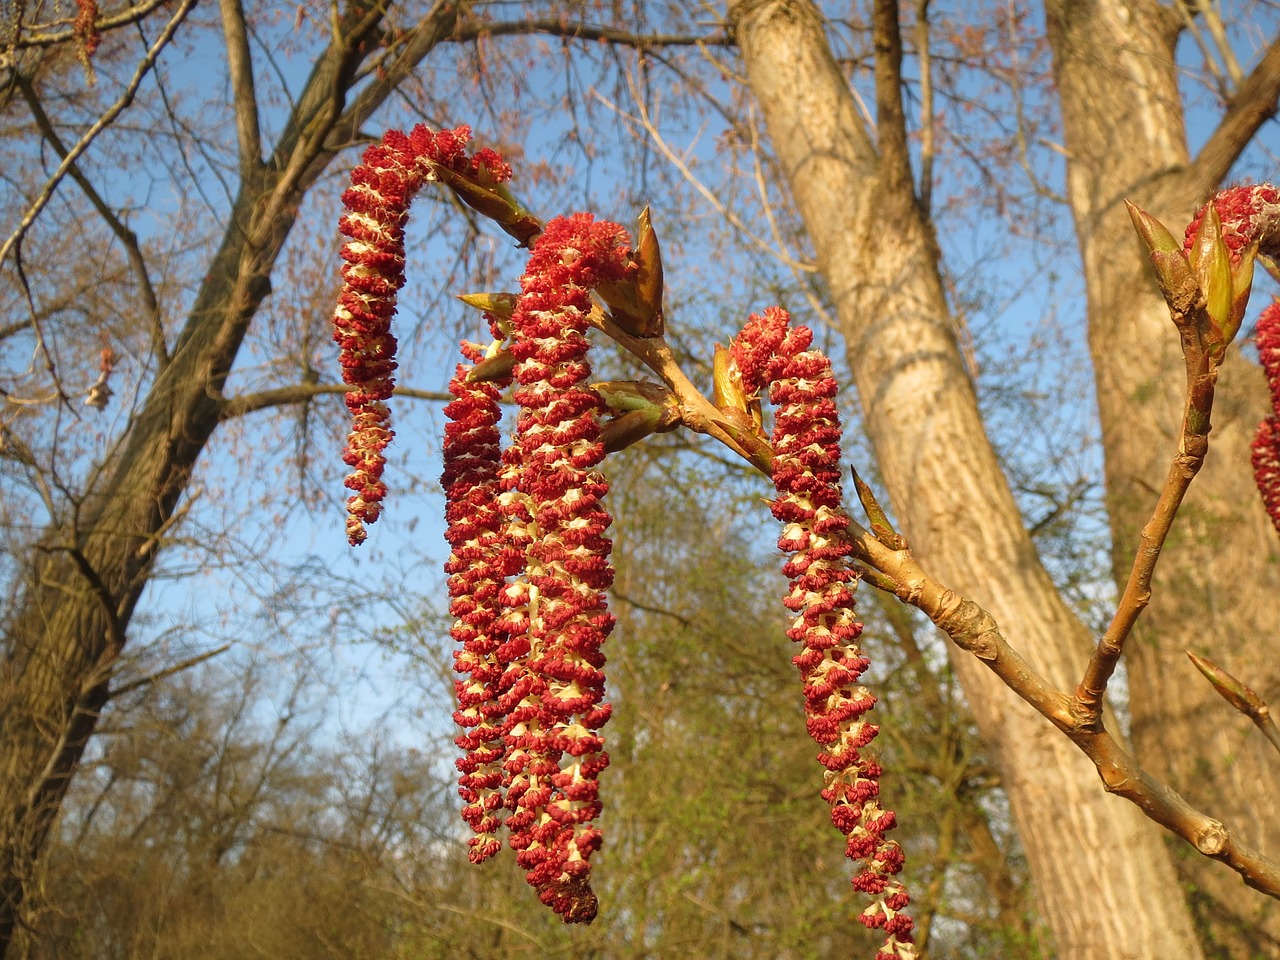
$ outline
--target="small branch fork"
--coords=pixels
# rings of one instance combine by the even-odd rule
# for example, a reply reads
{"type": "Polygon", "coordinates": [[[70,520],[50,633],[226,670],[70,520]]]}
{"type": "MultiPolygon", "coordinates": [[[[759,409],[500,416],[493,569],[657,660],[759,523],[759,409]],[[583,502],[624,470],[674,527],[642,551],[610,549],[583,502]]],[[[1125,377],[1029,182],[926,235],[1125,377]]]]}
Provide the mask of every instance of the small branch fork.
{"type": "Polygon", "coordinates": [[[1202,332],[1207,326],[1204,301],[1200,300],[1185,310],[1171,311],[1179,333],[1186,365],[1187,387],[1182,428],[1178,451],[1171,463],[1167,478],[1151,517],[1144,526],[1128,579],[1114,615],[1091,657],[1071,705],[1071,711],[1084,729],[1101,730],[1103,701],[1107,685],[1123,652],[1124,645],[1141,613],[1150,602],[1152,577],[1165,542],[1187,490],[1203,464],[1208,448],[1211,412],[1218,371],[1218,362],[1209,349],[1202,332]]]}

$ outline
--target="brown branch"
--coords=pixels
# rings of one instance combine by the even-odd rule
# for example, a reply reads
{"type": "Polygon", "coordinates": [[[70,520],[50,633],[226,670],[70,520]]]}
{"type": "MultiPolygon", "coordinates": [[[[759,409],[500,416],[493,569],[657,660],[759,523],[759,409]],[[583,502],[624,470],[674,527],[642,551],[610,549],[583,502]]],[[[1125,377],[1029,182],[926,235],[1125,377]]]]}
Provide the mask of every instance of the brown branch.
{"type": "Polygon", "coordinates": [[[469,18],[459,22],[451,39],[460,42],[472,41],[483,37],[540,34],[576,40],[603,41],[642,50],[678,46],[733,46],[733,40],[724,32],[702,35],[680,34],[639,34],[616,28],[564,21],[551,18],[533,18],[525,21],[487,22],[477,18],[469,18]]]}
{"type": "Polygon", "coordinates": [[[183,0],[157,39],[147,51],[121,96],[102,114],[69,151],[22,218],[18,226],[0,247],[0,262],[4,261],[20,242],[52,197],[58,185],[79,156],[84,153],[100,133],[108,127],[132,102],[143,79],[154,65],[160,53],[172,39],[178,27],[195,5],[196,0],[183,0]]]}
{"type": "Polygon", "coordinates": [[[1057,727],[1095,764],[1106,790],[1135,803],[1147,817],[1193,845],[1201,854],[1224,863],[1241,875],[1247,885],[1280,900],[1280,864],[1236,839],[1225,825],[1196,809],[1172,788],[1146,773],[1100,723],[1096,728],[1084,728],[1071,712],[1071,698],[1048,683],[1007,642],[995,620],[983,608],[929,577],[906,548],[892,550],[854,520],[850,522],[850,537],[857,559],[878,573],[875,584],[888,583],[891,593],[925,613],[956,645],[978,657],[1012,691],[1057,727]]]}
{"type": "Polygon", "coordinates": [[[244,12],[241,0],[221,0],[221,10],[227,53],[227,63],[232,83],[239,152],[239,166],[242,180],[248,181],[257,174],[262,164],[260,127],[256,94],[244,12]]]}
{"type": "MultiPolygon", "coordinates": [[[[288,386],[224,398],[219,418],[222,422],[261,410],[305,402],[323,395],[345,394],[350,388],[344,384],[301,383],[288,386]]],[[[454,398],[446,392],[420,390],[397,385],[394,396],[446,403],[454,398]]]]}
{"type": "Polygon", "coordinates": [[[935,126],[933,114],[934,104],[932,75],[931,52],[929,37],[929,12],[930,0],[917,0],[915,30],[920,79],[920,143],[921,157],[918,195],[922,209],[927,216],[932,204],[932,183],[935,154],[935,126]]]}
{"type": "Polygon", "coordinates": [[[876,0],[873,17],[873,39],[875,51],[875,85],[877,142],[880,158],[879,170],[887,195],[896,199],[914,198],[906,122],[902,104],[901,70],[903,53],[897,0],[876,0]]]}
{"type": "Polygon", "coordinates": [[[1199,472],[1208,449],[1213,400],[1221,355],[1213,356],[1203,336],[1210,323],[1203,293],[1195,300],[1170,309],[1172,318],[1178,330],[1186,368],[1187,386],[1180,440],[1164,485],[1151,516],[1142,529],[1129,576],[1111,622],[1095,648],[1072,702],[1072,711],[1083,729],[1101,729],[1105,690],[1123,652],[1124,645],[1137,620],[1150,601],[1152,578],[1164,545],[1189,486],[1199,472]]]}
{"type": "Polygon", "coordinates": [[[1268,47],[1261,59],[1231,98],[1225,114],[1188,169],[1185,178],[1187,191],[1198,196],[1215,187],[1226,177],[1235,161],[1263,124],[1275,115],[1280,94],[1280,37],[1268,47]]]}
{"type": "Polygon", "coordinates": [[[231,648],[231,644],[228,643],[206,652],[186,659],[164,669],[132,681],[110,691],[108,699],[114,699],[168,678],[209,660],[225,652],[231,648]]]}

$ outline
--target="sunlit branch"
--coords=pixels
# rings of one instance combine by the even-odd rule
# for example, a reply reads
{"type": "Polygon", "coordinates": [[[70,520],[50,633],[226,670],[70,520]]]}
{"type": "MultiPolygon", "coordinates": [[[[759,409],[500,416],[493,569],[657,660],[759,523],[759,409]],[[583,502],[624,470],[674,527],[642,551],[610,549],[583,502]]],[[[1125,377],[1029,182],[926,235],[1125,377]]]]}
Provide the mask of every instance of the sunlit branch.
{"type": "Polygon", "coordinates": [[[1063,732],[1095,764],[1106,790],[1135,803],[1146,816],[1193,845],[1201,854],[1229,865],[1249,886],[1280,900],[1280,865],[1234,837],[1225,825],[1196,809],[1172,788],[1146,773],[1100,723],[1094,728],[1083,727],[1073,715],[1069,696],[1053,687],[1008,644],[994,618],[980,606],[933,579],[923,570],[905,545],[900,548],[885,544],[877,535],[855,523],[849,527],[856,559],[865,566],[864,580],[923,611],[958,646],[980,659],[1007,687],[1063,732]]]}
{"type": "Polygon", "coordinates": [[[221,0],[221,11],[227,50],[227,62],[232,83],[239,150],[239,163],[242,180],[253,176],[262,165],[261,142],[257,100],[243,6],[240,0],[221,0]]]}
{"type": "Polygon", "coordinates": [[[633,100],[637,105],[638,117],[628,114],[598,91],[593,91],[596,99],[623,119],[637,127],[647,135],[662,154],[721,216],[760,249],[795,271],[813,273],[817,271],[816,265],[795,258],[785,251],[773,248],[766,240],[760,237],[736,214],[731,210],[694,174],[685,161],[666,141],[651,120],[635,87],[633,78],[629,78],[633,100]]]}
{"type": "Polygon", "coordinates": [[[578,40],[601,41],[642,50],[664,47],[685,46],[733,46],[733,41],[724,32],[704,34],[651,34],[635,33],[617,28],[570,22],[549,18],[535,18],[523,21],[489,22],[474,17],[459,22],[451,39],[459,41],[469,41],[485,37],[540,34],[578,40]]]}
{"type": "Polygon", "coordinates": [[[1237,88],[1229,100],[1227,110],[1187,171],[1188,192],[1197,196],[1217,186],[1227,175],[1238,157],[1262,125],[1275,115],[1280,94],[1280,38],[1276,38],[1268,47],[1256,66],[1237,88]]]}
{"type": "MultiPolygon", "coordinates": [[[[222,401],[220,419],[224,421],[262,410],[301,403],[321,396],[345,394],[350,388],[343,383],[315,384],[302,383],[258,392],[227,397],[222,401]]],[[[441,403],[448,403],[452,398],[448,393],[440,391],[429,391],[397,386],[395,390],[395,396],[441,403]]]]}
{"type": "Polygon", "coordinates": [[[1187,361],[1188,387],[1178,451],[1171,463],[1166,481],[1151,517],[1142,529],[1129,576],[1113,618],[1097,645],[1078,688],[1073,707],[1085,727],[1100,727],[1104,694],[1131,631],[1141,613],[1150,602],[1152,578],[1163,547],[1187,490],[1201,467],[1207,452],[1211,410],[1218,370],[1187,330],[1197,322],[1190,316],[1179,324],[1187,361]]]}

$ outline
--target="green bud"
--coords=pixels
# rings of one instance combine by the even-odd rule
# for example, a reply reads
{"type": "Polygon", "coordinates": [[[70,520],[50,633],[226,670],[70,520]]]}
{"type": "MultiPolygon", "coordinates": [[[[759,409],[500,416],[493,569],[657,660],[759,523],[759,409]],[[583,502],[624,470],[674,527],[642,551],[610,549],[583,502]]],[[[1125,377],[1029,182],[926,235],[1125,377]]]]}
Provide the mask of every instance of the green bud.
{"type": "Polygon", "coordinates": [[[651,224],[649,207],[645,206],[638,218],[637,240],[634,258],[637,268],[636,283],[637,304],[640,309],[639,318],[639,335],[645,337],[663,336],[664,324],[662,306],[664,289],[663,270],[660,247],[654,230],[651,224]]]}
{"type": "Polygon", "coordinates": [[[519,241],[522,246],[527,246],[542,230],[542,224],[520,204],[503,184],[483,185],[469,177],[442,165],[429,161],[437,180],[452,189],[459,198],[478,212],[491,219],[519,241]]]}
{"type": "Polygon", "coordinates": [[[1165,253],[1182,252],[1182,243],[1156,218],[1127,200],[1125,204],[1135,228],[1149,253],[1161,252],[1165,253]]]}
{"type": "Polygon", "coordinates": [[[1193,308],[1199,297],[1199,285],[1193,270],[1180,242],[1158,219],[1126,200],[1125,204],[1135,228],[1146,249],[1156,277],[1157,283],[1170,309],[1175,315],[1183,316],[1193,308]]]}
{"type": "Polygon", "coordinates": [[[1265,703],[1253,690],[1206,658],[1200,657],[1189,651],[1185,651],[1192,662],[1218,693],[1240,712],[1252,717],[1261,709],[1266,707],[1265,703]]]}
{"type": "Polygon", "coordinates": [[[460,301],[467,305],[491,314],[500,320],[510,320],[513,315],[518,296],[512,293],[470,293],[456,296],[460,301]]]}
{"type": "Polygon", "coordinates": [[[514,355],[508,349],[493,349],[498,346],[495,342],[488,352],[485,358],[478,362],[467,375],[467,380],[471,382],[492,382],[504,380],[511,376],[515,363],[514,355]]]}
{"type": "Polygon", "coordinates": [[[1231,310],[1234,299],[1234,285],[1230,254],[1222,237],[1220,217],[1211,203],[1202,218],[1191,245],[1191,263],[1205,299],[1206,309],[1211,325],[1211,337],[1206,345],[1220,352],[1231,339],[1226,332],[1231,322],[1231,310]]]}
{"type": "Polygon", "coordinates": [[[620,414],[601,425],[601,438],[607,453],[625,448],[653,434],[667,432],[678,426],[681,421],[678,398],[666,386],[650,381],[616,381],[593,383],[589,387],[603,399],[609,410],[620,414]]]}

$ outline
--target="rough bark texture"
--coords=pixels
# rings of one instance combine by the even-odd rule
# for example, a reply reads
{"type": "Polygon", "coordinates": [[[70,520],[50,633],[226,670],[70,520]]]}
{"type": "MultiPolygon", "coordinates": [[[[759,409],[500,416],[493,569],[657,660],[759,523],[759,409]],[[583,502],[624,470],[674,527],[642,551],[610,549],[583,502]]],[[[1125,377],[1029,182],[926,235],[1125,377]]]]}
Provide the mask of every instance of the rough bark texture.
{"type": "MultiPolygon", "coordinates": [[[[930,573],[987,607],[1028,659],[1054,683],[1072,690],[1087,657],[1092,638],[1059,597],[1035,552],[988,439],[955,339],[938,269],[938,253],[929,224],[915,202],[900,123],[899,91],[879,75],[879,142],[872,144],[826,41],[820,14],[809,0],[741,0],[728,6],[750,84],[760,104],[773,145],[830,286],[876,457],[905,534],[930,573]]],[[[1017,826],[1035,879],[1039,904],[1063,959],[1199,957],[1188,913],[1160,834],[1134,807],[1105,793],[1095,771],[1065,738],[1001,685],[974,659],[963,653],[953,659],[981,732],[999,761],[1017,826]]],[[[881,69],[892,55],[885,37],[876,38],[881,69]]]]}
{"type": "MultiPolygon", "coordinates": [[[[1273,48],[1228,109],[1227,121],[1194,163],[1188,153],[1173,50],[1182,20],[1173,10],[1145,0],[1049,1],[1047,11],[1069,159],[1069,189],[1084,265],[1088,302],[1089,340],[1096,376],[1117,581],[1126,578],[1138,531],[1148,516],[1177,442],[1182,400],[1182,367],[1178,339],[1131,230],[1121,200],[1127,197],[1161,218],[1176,234],[1220,181],[1257,126],[1275,110],[1280,60],[1273,48]]],[[[1268,402],[1260,370],[1233,349],[1219,380],[1208,459],[1185,502],[1153,582],[1153,598],[1127,648],[1133,740],[1139,761],[1251,844],[1273,854],[1280,849],[1280,819],[1275,816],[1280,770],[1264,739],[1246,718],[1234,712],[1203,682],[1183,653],[1188,648],[1211,657],[1274,703],[1280,692],[1280,664],[1273,647],[1280,630],[1280,542],[1264,513],[1249,471],[1249,443],[1268,402]]],[[[1194,855],[1176,857],[1194,909],[1215,948],[1237,957],[1280,956],[1280,903],[1248,889],[1217,864],[1194,855]]]]}
{"type": "Polygon", "coordinates": [[[68,785],[110,693],[112,670],[125,644],[129,621],[150,573],[165,528],[222,413],[221,389],[250,323],[270,288],[270,275],[306,191],[395,84],[453,29],[458,7],[440,4],[409,33],[403,52],[378,83],[367,84],[345,113],[343,107],[359,61],[375,48],[381,11],[365,4],[353,8],[338,24],[342,31],[318,62],[270,160],[242,156],[242,181],[226,233],[169,360],[91,495],[65,523],[47,532],[36,547],[24,587],[7,616],[0,672],[0,957],[5,955],[38,875],[39,858],[68,785]]]}

